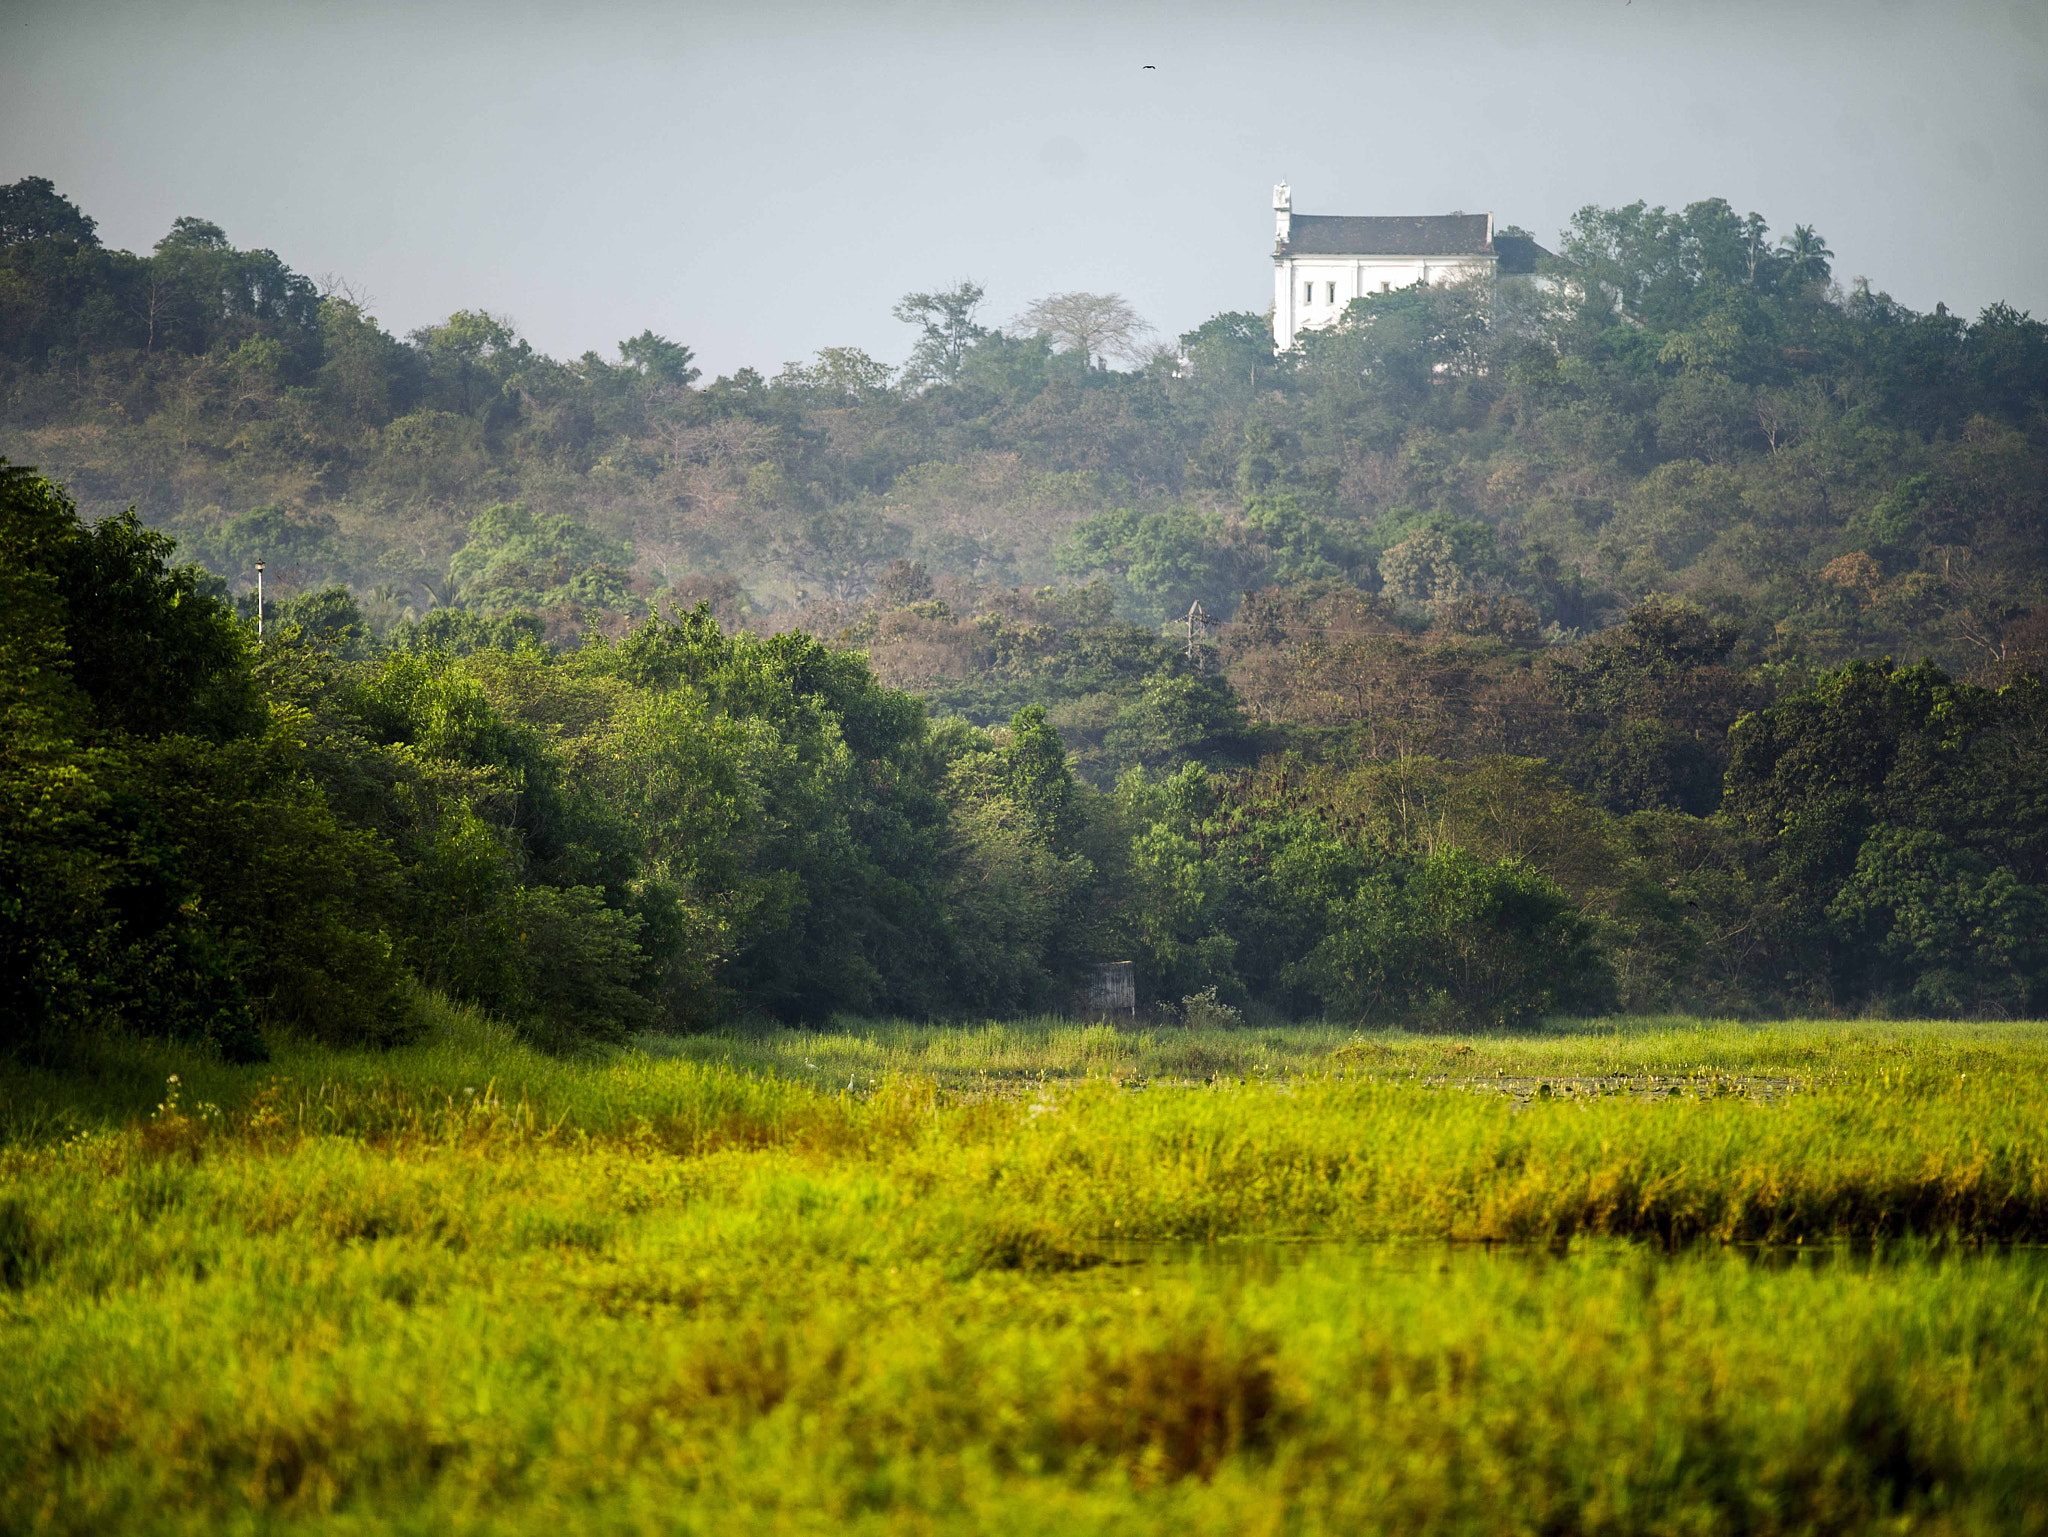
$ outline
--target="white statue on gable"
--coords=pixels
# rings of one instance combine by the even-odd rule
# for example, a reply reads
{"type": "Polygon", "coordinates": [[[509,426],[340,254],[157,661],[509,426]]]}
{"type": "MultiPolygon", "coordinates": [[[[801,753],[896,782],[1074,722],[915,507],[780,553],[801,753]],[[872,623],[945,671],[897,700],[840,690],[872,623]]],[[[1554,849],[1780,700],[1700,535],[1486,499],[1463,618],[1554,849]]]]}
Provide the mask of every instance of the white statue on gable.
{"type": "Polygon", "coordinates": [[[1273,206],[1275,210],[1291,209],[1291,190],[1288,184],[1284,181],[1275,185],[1273,193],[1273,206]]]}

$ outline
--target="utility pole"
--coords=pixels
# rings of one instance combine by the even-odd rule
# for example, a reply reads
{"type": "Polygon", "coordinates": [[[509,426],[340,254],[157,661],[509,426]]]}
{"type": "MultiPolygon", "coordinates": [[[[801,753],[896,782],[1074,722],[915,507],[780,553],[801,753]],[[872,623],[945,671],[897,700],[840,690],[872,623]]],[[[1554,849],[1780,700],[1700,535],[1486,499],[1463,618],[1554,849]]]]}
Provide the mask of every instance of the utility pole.
{"type": "Polygon", "coordinates": [[[264,634],[264,584],[263,580],[264,564],[259,560],[255,564],[257,604],[257,624],[259,645],[262,641],[264,634]]]}
{"type": "Polygon", "coordinates": [[[1197,628],[1206,636],[1208,617],[1197,599],[1191,605],[1186,619],[1187,635],[1186,655],[1200,668],[1200,658],[1197,646],[1197,628]]]}

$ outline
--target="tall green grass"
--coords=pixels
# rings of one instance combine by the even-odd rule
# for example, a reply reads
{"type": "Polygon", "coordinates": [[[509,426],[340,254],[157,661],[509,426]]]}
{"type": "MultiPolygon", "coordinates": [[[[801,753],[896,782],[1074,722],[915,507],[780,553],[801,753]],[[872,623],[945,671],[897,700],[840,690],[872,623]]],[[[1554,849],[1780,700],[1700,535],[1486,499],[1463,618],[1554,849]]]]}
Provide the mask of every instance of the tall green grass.
{"type": "Polygon", "coordinates": [[[345,1531],[2048,1532],[2048,1261],[2030,1247],[2048,1234],[2048,1041],[2037,1027],[1651,1022],[1469,1042],[1327,1030],[1141,1034],[1037,1020],[957,1033],[850,1021],[824,1032],[738,1032],[569,1062],[536,1054],[488,1020],[449,1008],[428,1041],[379,1058],[292,1048],[266,1068],[230,1069],[159,1048],[104,1046],[90,1071],[0,1079],[0,1531],[345,1531]],[[1498,1082],[1616,1078],[1630,1092],[1514,1098],[1498,1082]],[[1172,1073],[1196,1049],[1243,1067],[1172,1073]]]}
{"type": "Polygon", "coordinates": [[[1090,1076],[1184,1082],[1336,1071],[1384,1076],[1683,1076],[1707,1073],[1798,1076],[1807,1082],[1882,1071],[1910,1059],[1919,1069],[1957,1071],[2039,1061],[2048,1055],[2048,1030],[2030,1023],[1894,1021],[1750,1023],[1671,1016],[1553,1022],[1546,1030],[1459,1038],[1320,1023],[1230,1030],[1128,1029],[1051,1017],[989,1022],[979,1028],[846,1018],[823,1030],[733,1028],[687,1037],[648,1037],[640,1044],[650,1054],[778,1074],[825,1089],[865,1086],[891,1074],[926,1076],[951,1089],[997,1090],[1039,1080],[1090,1076]]]}
{"type": "Polygon", "coordinates": [[[1098,1027],[995,1025],[951,1040],[919,1027],[698,1038],[666,1058],[635,1050],[577,1062],[544,1057],[489,1021],[453,1009],[430,1041],[381,1058],[302,1050],[272,1069],[234,1070],[130,1049],[122,1070],[14,1081],[2,1107],[26,1170],[97,1158],[113,1168],[176,1143],[194,1157],[334,1135],[392,1148],[572,1149],[598,1142],[698,1156],[734,1147],[967,1203],[997,1199],[1011,1218],[1087,1239],[1287,1234],[1540,1242],[1582,1234],[1781,1243],[1914,1236],[2008,1242],[2048,1239],[2048,1037],[2036,1026],[1651,1026],[1468,1042],[1310,1032],[1247,1044],[1228,1031],[1167,1044],[1098,1027]],[[1253,1070],[1187,1087],[1145,1073],[1146,1052],[1248,1052],[1253,1070]],[[1625,1090],[1520,1101],[1490,1089],[1501,1075],[1631,1075],[1625,1090]],[[180,1107],[144,1110],[151,1093],[136,1077],[180,1066],[180,1107]],[[1766,1103],[1745,1087],[1761,1073],[1786,1092],[1766,1103]],[[61,1131],[87,1133],[63,1153],[49,1151],[61,1131]],[[992,1093],[982,1074],[992,1062],[1010,1074],[992,1093]],[[829,1072],[830,1091],[806,1084],[811,1072],[829,1072]]]}

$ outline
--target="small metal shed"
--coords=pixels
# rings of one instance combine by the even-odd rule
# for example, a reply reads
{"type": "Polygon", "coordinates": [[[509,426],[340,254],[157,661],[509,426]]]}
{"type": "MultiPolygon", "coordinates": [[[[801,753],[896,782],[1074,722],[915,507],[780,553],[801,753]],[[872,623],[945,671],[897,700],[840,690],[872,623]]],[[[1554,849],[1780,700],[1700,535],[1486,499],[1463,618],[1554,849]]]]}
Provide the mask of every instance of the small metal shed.
{"type": "Polygon", "coordinates": [[[1137,995],[1134,963],[1127,961],[1101,963],[1092,968],[1080,998],[1083,1013],[1092,1016],[1121,1017],[1134,1020],[1137,1012],[1137,995]]]}

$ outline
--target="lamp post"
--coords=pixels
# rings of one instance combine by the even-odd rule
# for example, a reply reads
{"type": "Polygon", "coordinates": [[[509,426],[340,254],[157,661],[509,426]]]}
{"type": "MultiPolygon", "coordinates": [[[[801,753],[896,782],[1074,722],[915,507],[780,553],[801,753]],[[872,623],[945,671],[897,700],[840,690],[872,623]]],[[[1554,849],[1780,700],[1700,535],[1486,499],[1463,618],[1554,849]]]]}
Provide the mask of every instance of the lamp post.
{"type": "Polygon", "coordinates": [[[257,622],[259,645],[264,634],[264,585],[263,581],[264,565],[259,559],[255,564],[257,603],[257,622]]]}

